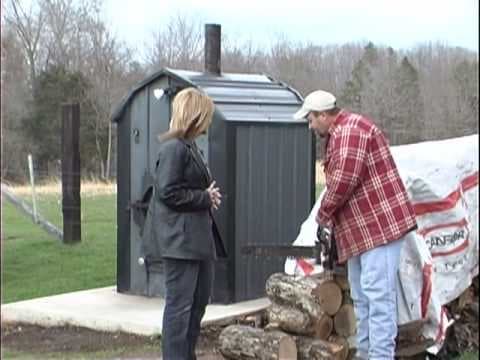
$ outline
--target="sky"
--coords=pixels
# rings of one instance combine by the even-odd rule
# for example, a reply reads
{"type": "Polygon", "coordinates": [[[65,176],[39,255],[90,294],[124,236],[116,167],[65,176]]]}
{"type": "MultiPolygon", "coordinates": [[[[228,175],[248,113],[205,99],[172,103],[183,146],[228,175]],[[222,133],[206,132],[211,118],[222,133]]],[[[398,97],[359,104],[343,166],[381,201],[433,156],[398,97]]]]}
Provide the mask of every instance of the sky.
{"type": "Polygon", "coordinates": [[[459,46],[478,52],[479,0],[288,0],[104,0],[104,11],[105,19],[115,34],[129,45],[140,50],[151,41],[153,32],[164,29],[169,20],[179,15],[200,22],[221,24],[222,34],[241,43],[248,41],[259,47],[267,47],[283,36],[289,40],[296,42],[326,45],[371,41],[377,45],[390,46],[397,50],[410,48],[422,43],[438,41],[451,46],[459,46]]]}

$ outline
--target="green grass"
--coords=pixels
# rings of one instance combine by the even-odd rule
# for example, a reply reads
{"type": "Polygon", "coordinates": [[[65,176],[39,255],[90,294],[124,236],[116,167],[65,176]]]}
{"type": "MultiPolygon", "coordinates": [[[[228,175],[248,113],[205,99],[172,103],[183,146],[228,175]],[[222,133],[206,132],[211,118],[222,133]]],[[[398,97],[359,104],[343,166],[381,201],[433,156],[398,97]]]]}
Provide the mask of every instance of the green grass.
{"type": "Polygon", "coordinates": [[[456,360],[475,360],[479,359],[479,352],[473,352],[475,353],[469,352],[462,354],[461,356],[455,359],[456,360]]]}
{"type": "MultiPolygon", "coordinates": [[[[82,196],[82,242],[74,245],[65,245],[48,234],[6,201],[2,201],[2,223],[4,240],[2,242],[2,303],[6,303],[85,289],[114,285],[116,281],[116,195],[97,195],[95,196],[82,196]]],[[[39,194],[37,198],[37,207],[42,216],[55,225],[62,229],[62,220],[60,194],[39,194]]],[[[316,197],[317,199],[324,185],[316,185],[316,197]]],[[[27,197],[26,202],[32,202],[27,197]]]]}
{"type": "MultiPolygon", "coordinates": [[[[33,298],[85,289],[114,285],[116,281],[116,195],[98,195],[94,197],[82,197],[82,241],[74,245],[65,245],[45,232],[6,201],[2,201],[2,225],[3,229],[2,252],[2,303],[6,303],[33,298]]],[[[43,195],[39,207],[43,216],[53,223],[58,225],[62,223],[60,208],[57,202],[58,196],[49,196],[43,195]]]]}

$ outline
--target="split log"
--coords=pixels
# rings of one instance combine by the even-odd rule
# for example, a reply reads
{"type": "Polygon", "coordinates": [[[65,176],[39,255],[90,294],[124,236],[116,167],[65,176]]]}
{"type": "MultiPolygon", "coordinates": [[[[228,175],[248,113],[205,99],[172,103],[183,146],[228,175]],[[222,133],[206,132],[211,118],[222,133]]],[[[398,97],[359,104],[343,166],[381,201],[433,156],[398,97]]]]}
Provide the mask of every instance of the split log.
{"type": "Polygon", "coordinates": [[[266,284],[266,292],[271,301],[281,304],[294,306],[299,309],[307,312],[310,316],[320,318],[324,312],[330,315],[336,314],[342,302],[342,295],[340,289],[333,280],[304,277],[297,278],[283,273],[275,273],[268,278],[266,284]]]}
{"type": "Polygon", "coordinates": [[[343,304],[337,313],[334,318],[334,328],[336,333],[341,336],[348,338],[356,333],[356,319],[353,305],[347,303],[343,304]]]}
{"type": "Polygon", "coordinates": [[[222,330],[219,337],[219,350],[226,359],[242,360],[246,359],[265,360],[297,360],[297,347],[294,338],[282,332],[278,331],[265,332],[264,330],[242,325],[230,325],[222,330]]]}
{"type": "Polygon", "coordinates": [[[296,342],[298,350],[298,360],[344,360],[342,356],[344,351],[342,345],[318,339],[314,339],[301,336],[296,337],[296,342]]]}

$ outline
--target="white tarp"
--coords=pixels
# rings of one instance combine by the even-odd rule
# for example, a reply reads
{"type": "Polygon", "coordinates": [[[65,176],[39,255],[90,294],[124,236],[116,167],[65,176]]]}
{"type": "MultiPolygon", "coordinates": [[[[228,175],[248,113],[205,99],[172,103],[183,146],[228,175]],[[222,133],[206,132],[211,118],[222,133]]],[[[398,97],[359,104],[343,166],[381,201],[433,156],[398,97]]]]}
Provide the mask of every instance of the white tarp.
{"type": "MultiPolygon", "coordinates": [[[[415,209],[418,226],[417,236],[404,244],[400,258],[399,277],[398,315],[400,324],[423,318],[430,320],[424,329],[424,336],[436,340],[437,345],[428,350],[435,353],[443,343],[446,328],[450,323],[442,306],[458,297],[471,284],[472,278],[478,274],[479,243],[478,234],[478,134],[470,136],[391,147],[392,153],[415,209]]],[[[294,245],[314,245],[317,227],[315,216],[320,205],[322,194],[316,202],[309,216],[302,225],[294,245]]],[[[289,274],[304,275],[321,272],[322,268],[311,259],[286,259],[285,272],[289,274]]]]}

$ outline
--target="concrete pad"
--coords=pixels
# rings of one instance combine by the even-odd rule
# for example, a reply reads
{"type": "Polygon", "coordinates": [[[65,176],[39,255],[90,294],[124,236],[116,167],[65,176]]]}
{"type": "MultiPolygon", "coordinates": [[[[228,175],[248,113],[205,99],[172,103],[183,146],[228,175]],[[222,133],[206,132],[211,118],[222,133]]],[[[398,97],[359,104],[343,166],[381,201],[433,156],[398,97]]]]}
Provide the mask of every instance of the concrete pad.
{"type": "MultiPolygon", "coordinates": [[[[144,335],[161,335],[164,304],[163,298],[149,298],[141,296],[129,295],[117,293],[116,286],[80,291],[1,305],[1,316],[2,322],[22,322],[46,326],[76,325],[102,331],[120,331],[144,335]]],[[[212,304],[207,306],[206,313],[202,321],[202,325],[210,324],[223,321],[238,316],[257,312],[266,308],[270,303],[267,298],[253,300],[227,305],[212,304]]]]}

